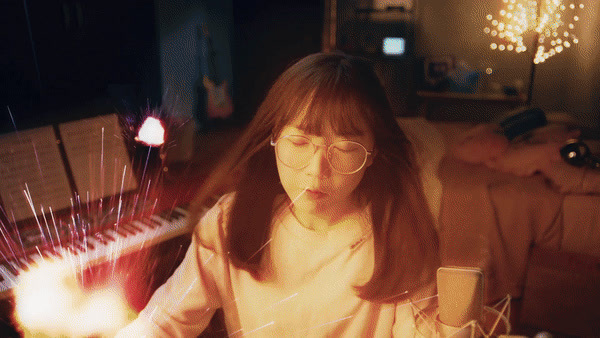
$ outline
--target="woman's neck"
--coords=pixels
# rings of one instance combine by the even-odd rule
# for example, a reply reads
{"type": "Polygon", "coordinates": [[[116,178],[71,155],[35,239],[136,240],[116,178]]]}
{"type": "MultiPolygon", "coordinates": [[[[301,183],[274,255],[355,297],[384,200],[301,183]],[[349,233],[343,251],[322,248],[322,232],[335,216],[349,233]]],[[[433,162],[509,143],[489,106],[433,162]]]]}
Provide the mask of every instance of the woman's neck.
{"type": "Polygon", "coordinates": [[[301,226],[318,233],[326,233],[341,222],[341,221],[346,219],[362,210],[360,203],[351,203],[342,207],[317,213],[315,212],[309,212],[297,210],[293,205],[289,208],[301,226]]]}

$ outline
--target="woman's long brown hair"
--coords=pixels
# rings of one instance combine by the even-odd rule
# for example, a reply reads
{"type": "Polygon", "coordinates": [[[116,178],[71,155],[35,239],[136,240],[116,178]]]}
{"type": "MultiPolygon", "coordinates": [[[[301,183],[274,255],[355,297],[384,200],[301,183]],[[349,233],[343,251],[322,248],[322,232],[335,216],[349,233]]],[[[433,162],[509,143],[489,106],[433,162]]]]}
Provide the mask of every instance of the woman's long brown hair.
{"type": "MultiPolygon", "coordinates": [[[[295,63],[276,80],[251,122],[232,150],[217,167],[202,188],[192,204],[197,212],[206,199],[227,185],[236,193],[227,224],[226,248],[234,265],[250,272],[255,278],[260,278],[260,264],[269,233],[274,202],[277,196],[285,193],[278,176],[274,151],[270,143],[271,137],[276,137],[285,125],[297,119],[300,112],[304,112],[300,127],[309,133],[319,134],[325,126],[330,126],[338,135],[352,134],[369,128],[375,140],[376,155],[355,192],[363,200],[371,203],[375,251],[373,275],[367,283],[356,287],[360,297],[371,301],[392,302],[410,297],[411,291],[433,281],[439,261],[438,252],[438,239],[423,191],[412,146],[397,123],[383,88],[370,62],[365,59],[334,52],[312,54],[295,63]]],[[[196,225],[197,216],[191,220],[196,225]]]]}

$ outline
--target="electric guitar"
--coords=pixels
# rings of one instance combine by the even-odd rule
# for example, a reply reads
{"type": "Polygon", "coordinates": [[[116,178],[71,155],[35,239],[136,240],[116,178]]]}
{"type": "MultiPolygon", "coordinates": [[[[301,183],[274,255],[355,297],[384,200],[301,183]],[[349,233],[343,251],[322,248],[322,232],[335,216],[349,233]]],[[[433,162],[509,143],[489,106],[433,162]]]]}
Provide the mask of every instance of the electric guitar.
{"type": "Polygon", "coordinates": [[[207,65],[203,69],[203,79],[202,83],[206,93],[206,116],[208,120],[217,119],[225,119],[231,116],[233,111],[233,105],[232,100],[229,94],[227,81],[221,81],[218,75],[215,58],[216,56],[211,37],[205,25],[203,23],[202,28],[201,44],[202,48],[203,65],[207,65]]]}

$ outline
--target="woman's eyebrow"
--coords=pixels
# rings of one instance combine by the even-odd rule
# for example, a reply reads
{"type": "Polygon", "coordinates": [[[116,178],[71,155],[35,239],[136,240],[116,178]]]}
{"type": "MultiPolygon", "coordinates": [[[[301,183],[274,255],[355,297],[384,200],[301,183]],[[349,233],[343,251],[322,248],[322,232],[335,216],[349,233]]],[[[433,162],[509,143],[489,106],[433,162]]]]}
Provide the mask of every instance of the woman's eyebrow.
{"type": "MultiPolygon", "coordinates": [[[[363,130],[352,130],[354,131],[347,132],[340,134],[334,133],[333,137],[343,139],[357,137],[361,137],[366,135],[368,133],[363,130]]],[[[318,137],[322,137],[323,135],[312,133],[307,131],[307,130],[297,126],[289,126],[286,128],[289,128],[288,133],[293,134],[298,134],[308,136],[318,137]]]]}

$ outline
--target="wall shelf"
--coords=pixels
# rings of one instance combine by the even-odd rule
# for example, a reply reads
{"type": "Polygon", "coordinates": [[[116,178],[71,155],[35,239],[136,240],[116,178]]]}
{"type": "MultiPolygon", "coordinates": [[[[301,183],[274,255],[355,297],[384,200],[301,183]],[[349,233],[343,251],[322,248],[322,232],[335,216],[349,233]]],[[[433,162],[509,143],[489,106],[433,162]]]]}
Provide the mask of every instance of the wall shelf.
{"type": "Polygon", "coordinates": [[[417,95],[419,102],[418,115],[433,119],[440,116],[436,110],[445,109],[450,106],[456,105],[469,106],[473,107],[475,112],[477,108],[493,110],[493,108],[508,109],[512,109],[526,105],[527,98],[525,94],[515,95],[508,95],[501,93],[488,93],[484,92],[476,93],[445,92],[425,91],[417,91],[417,95]]]}

